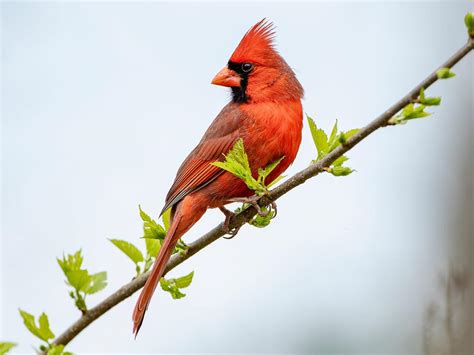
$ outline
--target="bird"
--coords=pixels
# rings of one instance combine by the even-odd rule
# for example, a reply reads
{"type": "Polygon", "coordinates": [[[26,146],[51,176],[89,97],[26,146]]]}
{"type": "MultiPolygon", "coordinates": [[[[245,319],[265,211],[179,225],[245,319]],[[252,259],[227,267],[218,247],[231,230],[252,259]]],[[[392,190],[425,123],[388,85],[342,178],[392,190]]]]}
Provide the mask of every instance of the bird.
{"type": "Polygon", "coordinates": [[[212,80],[212,84],[230,88],[231,92],[230,100],[223,108],[206,131],[200,141],[179,167],[174,181],[166,197],[165,204],[160,215],[171,207],[170,225],[146,282],[136,303],[133,314],[133,332],[136,338],[142,324],[147,309],[156,287],[164,273],[166,265],[172,254],[177,242],[204,214],[208,208],[219,208],[226,216],[224,227],[228,229],[228,223],[233,213],[225,208],[226,204],[237,201],[256,201],[251,199],[254,194],[241,179],[211,163],[218,161],[222,161],[238,140],[242,139],[254,177],[258,177],[258,170],[278,160],[283,159],[266,179],[266,183],[270,183],[283,173],[293,162],[298,152],[302,137],[303,115],[302,102],[304,91],[294,72],[275,48],[275,28],[272,22],[264,18],[254,25],[246,32],[225,66],[212,80]]]}

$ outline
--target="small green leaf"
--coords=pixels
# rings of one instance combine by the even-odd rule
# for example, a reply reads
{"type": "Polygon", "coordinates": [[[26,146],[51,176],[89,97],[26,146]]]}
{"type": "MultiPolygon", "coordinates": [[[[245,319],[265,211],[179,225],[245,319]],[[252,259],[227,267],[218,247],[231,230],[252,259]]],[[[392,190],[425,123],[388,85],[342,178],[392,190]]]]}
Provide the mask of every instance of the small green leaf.
{"type": "Polygon", "coordinates": [[[50,328],[48,316],[44,313],[42,313],[39,318],[39,329],[43,337],[42,339],[45,340],[53,339],[55,336],[53,332],[52,332],[50,328]]]}
{"type": "Polygon", "coordinates": [[[335,123],[332,130],[328,143],[330,145],[334,144],[334,143],[336,140],[336,138],[338,130],[338,120],[336,119],[335,123]]]}
{"type": "Polygon", "coordinates": [[[140,216],[143,222],[150,222],[152,221],[151,217],[142,210],[140,204],[139,206],[139,210],[140,216]]]}
{"type": "Polygon", "coordinates": [[[263,185],[265,185],[265,180],[270,174],[285,157],[284,156],[279,159],[271,163],[264,168],[259,168],[258,170],[258,174],[261,179],[263,185]]]}
{"type": "Polygon", "coordinates": [[[474,13],[472,12],[468,12],[465,16],[464,20],[468,31],[468,34],[472,37],[474,37],[474,13]]]}
{"type": "Polygon", "coordinates": [[[350,159],[345,156],[342,156],[340,157],[334,161],[332,165],[335,167],[338,166],[340,166],[346,161],[350,159]]]}
{"type": "Polygon", "coordinates": [[[405,116],[405,119],[413,119],[426,117],[432,115],[429,113],[424,111],[425,107],[424,105],[419,105],[412,110],[410,114],[405,116]]]}
{"type": "MultiPolygon", "coordinates": [[[[144,261],[144,259],[143,255],[139,249],[136,246],[129,242],[122,240],[114,239],[110,239],[110,241],[126,255],[136,264],[140,262],[144,261]]],[[[142,212],[140,208],[140,213],[143,213],[142,212]]]]}
{"type": "MultiPolygon", "coordinates": [[[[262,216],[258,214],[249,222],[252,226],[259,228],[263,228],[269,225],[271,222],[275,215],[275,211],[271,210],[268,215],[264,216],[262,216]]],[[[267,212],[269,207],[266,206],[262,208],[262,211],[267,212]]]]}
{"type": "Polygon", "coordinates": [[[157,256],[161,246],[161,241],[156,239],[154,239],[146,238],[145,240],[147,252],[147,256],[155,258],[157,256]]]}
{"type": "Polygon", "coordinates": [[[435,106],[440,104],[441,102],[441,97],[425,97],[424,89],[423,87],[420,91],[419,100],[420,103],[427,106],[435,106]]]}
{"type": "Polygon", "coordinates": [[[54,338],[54,334],[49,327],[49,323],[47,315],[44,313],[41,314],[39,318],[39,326],[36,325],[35,319],[33,315],[27,312],[20,309],[19,311],[21,316],[23,319],[24,324],[29,331],[34,335],[44,341],[48,342],[49,340],[54,338]]]}
{"type": "Polygon", "coordinates": [[[85,293],[89,294],[93,294],[98,292],[104,289],[107,285],[107,272],[103,271],[92,275],[90,277],[90,283],[88,287],[85,291],[85,293]]]}
{"type": "Polygon", "coordinates": [[[87,290],[90,284],[91,280],[91,278],[87,270],[71,270],[73,271],[69,271],[66,275],[69,285],[71,286],[79,292],[81,291],[84,292],[87,290]]]}
{"type": "Polygon", "coordinates": [[[58,263],[65,274],[69,271],[75,270],[79,270],[81,268],[83,261],[82,252],[80,248],[75,254],[66,256],[64,256],[64,254],[62,259],[57,258],[58,263]]]}
{"type": "Polygon", "coordinates": [[[318,160],[319,160],[324,157],[327,153],[328,147],[328,139],[326,134],[323,130],[318,128],[314,121],[311,117],[307,115],[307,118],[310,129],[313,139],[313,141],[315,145],[318,152],[318,160]]]}
{"type": "Polygon", "coordinates": [[[176,286],[174,282],[174,279],[168,280],[166,280],[163,276],[160,281],[160,285],[162,290],[167,292],[176,300],[184,297],[186,294],[181,292],[176,286]]]}
{"type": "Polygon", "coordinates": [[[211,164],[229,172],[239,178],[243,180],[249,188],[254,191],[260,190],[260,184],[253,177],[246,152],[245,152],[243,140],[239,138],[232,148],[225,157],[225,161],[218,161],[211,163],[211,164]]]}
{"type": "Polygon", "coordinates": [[[168,231],[170,226],[170,220],[171,208],[169,208],[163,213],[162,218],[163,224],[166,231],[168,231]]]}
{"type": "MultiPolygon", "coordinates": [[[[143,238],[147,238],[163,240],[166,234],[166,230],[141,209],[139,205],[140,216],[143,222],[143,228],[144,234],[143,238]]],[[[166,211],[165,215],[167,212],[169,217],[169,212],[166,211]]]]}
{"type": "Polygon", "coordinates": [[[354,129],[349,130],[345,132],[344,131],[344,135],[346,140],[350,138],[360,130],[359,128],[356,128],[354,129]]]}
{"type": "Polygon", "coordinates": [[[0,342],[0,355],[4,355],[8,353],[13,347],[17,346],[17,344],[12,342],[0,342]]]}
{"type": "Polygon", "coordinates": [[[347,140],[353,135],[359,131],[359,129],[352,129],[346,132],[338,132],[338,121],[336,120],[331,132],[330,138],[328,139],[326,134],[323,129],[318,128],[313,119],[307,115],[307,117],[313,140],[318,152],[318,155],[316,161],[320,160],[335,149],[341,144],[345,144],[347,140]]]}
{"type": "Polygon", "coordinates": [[[436,106],[440,105],[441,101],[441,97],[427,97],[429,98],[425,98],[421,103],[427,106],[436,106]]]}
{"type": "Polygon", "coordinates": [[[170,279],[168,280],[162,277],[160,280],[160,285],[163,290],[167,292],[171,295],[173,299],[179,299],[185,297],[185,294],[180,291],[179,289],[176,285],[175,279],[170,279]]]}
{"type": "Polygon", "coordinates": [[[333,166],[335,167],[331,168],[330,173],[334,175],[335,176],[346,176],[352,173],[354,170],[348,167],[340,166],[333,166]]]}
{"type": "Polygon", "coordinates": [[[391,124],[404,124],[409,120],[420,118],[422,118],[432,115],[429,113],[424,111],[425,107],[426,106],[421,104],[417,106],[416,106],[412,103],[410,103],[397,115],[391,118],[388,122],[391,124]]]}
{"type": "Polygon", "coordinates": [[[192,282],[194,274],[194,271],[192,271],[192,272],[185,276],[175,279],[175,283],[178,288],[185,288],[189,286],[192,282]]]}
{"type": "Polygon", "coordinates": [[[161,278],[160,283],[161,288],[165,291],[170,293],[173,299],[178,299],[182,298],[186,295],[180,291],[181,288],[185,288],[189,286],[193,280],[194,272],[192,272],[185,276],[175,279],[169,279],[161,278]]]}
{"type": "Polygon", "coordinates": [[[447,79],[455,76],[456,74],[450,71],[450,68],[448,68],[444,67],[446,68],[441,68],[436,72],[437,74],[438,79],[447,79]]]}

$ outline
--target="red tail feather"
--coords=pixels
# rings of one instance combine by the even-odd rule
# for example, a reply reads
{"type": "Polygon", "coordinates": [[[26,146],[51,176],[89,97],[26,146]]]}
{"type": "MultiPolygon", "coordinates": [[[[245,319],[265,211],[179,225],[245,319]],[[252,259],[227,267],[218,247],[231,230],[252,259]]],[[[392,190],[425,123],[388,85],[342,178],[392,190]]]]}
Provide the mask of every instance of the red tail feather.
{"type": "Polygon", "coordinates": [[[178,226],[182,216],[178,211],[173,219],[172,223],[162,245],[159,253],[152,268],[151,272],[137,302],[133,314],[133,332],[136,338],[143,321],[145,313],[158,283],[163,275],[167,263],[171,256],[179,237],[175,235],[178,226]]]}

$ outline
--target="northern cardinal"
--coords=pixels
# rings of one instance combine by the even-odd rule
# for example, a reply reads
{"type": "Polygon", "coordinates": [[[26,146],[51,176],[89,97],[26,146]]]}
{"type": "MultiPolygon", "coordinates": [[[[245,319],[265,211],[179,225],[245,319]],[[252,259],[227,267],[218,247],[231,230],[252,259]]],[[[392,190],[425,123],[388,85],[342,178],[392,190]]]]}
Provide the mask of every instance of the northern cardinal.
{"type": "Polygon", "coordinates": [[[239,138],[243,139],[244,147],[248,155],[250,165],[256,178],[258,169],[285,157],[266,179],[266,183],[270,183],[284,171],[294,161],[301,142],[303,89],[292,70],[275,49],[273,44],[274,32],[273,24],[263,19],[252,27],[244,36],[230,58],[227,64],[212,80],[212,84],[219,85],[231,88],[232,99],[221,111],[207,130],[199,143],[184,161],[177,172],[175,180],[168,193],[162,213],[171,207],[171,224],[149,276],[136,304],[133,315],[133,331],[136,336],[140,328],[151,298],[177,242],[203,215],[208,208],[220,208],[226,215],[226,224],[231,214],[223,205],[253,195],[244,182],[230,173],[210,164],[223,159],[239,138]]]}

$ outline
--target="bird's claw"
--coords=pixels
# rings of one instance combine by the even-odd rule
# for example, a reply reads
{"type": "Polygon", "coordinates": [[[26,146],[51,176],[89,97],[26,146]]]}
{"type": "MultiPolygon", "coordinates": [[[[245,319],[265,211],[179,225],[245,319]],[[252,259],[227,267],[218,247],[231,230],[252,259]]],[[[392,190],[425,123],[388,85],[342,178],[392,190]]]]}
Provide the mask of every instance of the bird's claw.
{"type": "Polygon", "coordinates": [[[234,238],[238,233],[241,227],[242,226],[236,227],[230,230],[227,228],[226,234],[229,236],[223,236],[223,238],[228,240],[234,238]]]}
{"type": "Polygon", "coordinates": [[[218,208],[224,213],[225,217],[225,221],[224,221],[222,229],[223,229],[225,233],[229,235],[229,237],[222,237],[225,239],[231,239],[236,236],[239,230],[240,230],[241,226],[230,229],[229,223],[230,224],[231,217],[235,216],[235,213],[229,210],[222,206],[222,207],[218,208]]]}
{"type": "Polygon", "coordinates": [[[271,207],[272,210],[273,208],[274,213],[272,217],[272,219],[276,217],[278,212],[277,206],[276,202],[272,201],[270,205],[271,207]]]}
{"type": "Polygon", "coordinates": [[[242,198],[237,198],[232,200],[231,202],[239,202],[253,206],[256,210],[258,215],[262,217],[267,217],[271,212],[273,209],[274,213],[273,218],[276,216],[277,212],[277,204],[273,201],[272,201],[269,206],[272,207],[264,210],[258,203],[258,202],[261,197],[262,196],[254,195],[253,196],[242,198]]]}

